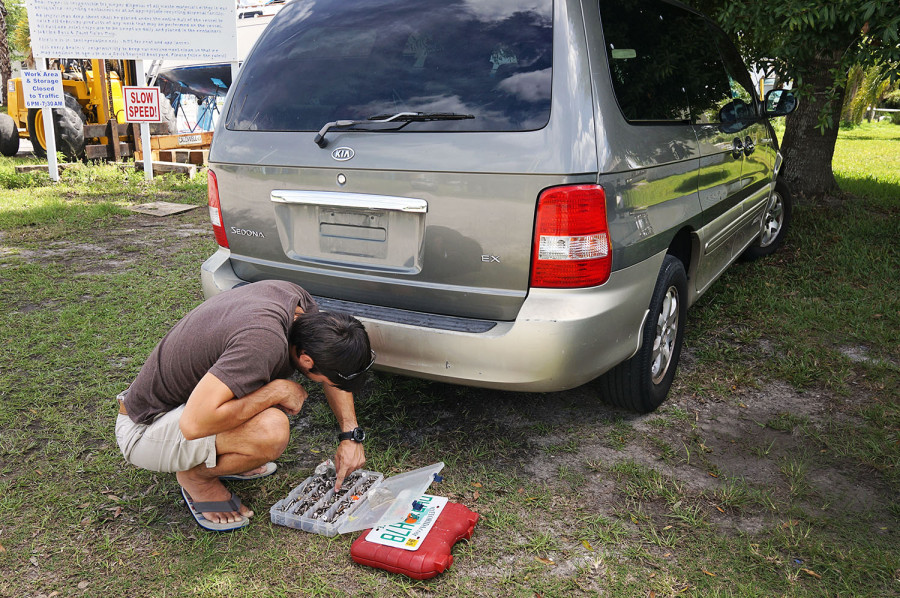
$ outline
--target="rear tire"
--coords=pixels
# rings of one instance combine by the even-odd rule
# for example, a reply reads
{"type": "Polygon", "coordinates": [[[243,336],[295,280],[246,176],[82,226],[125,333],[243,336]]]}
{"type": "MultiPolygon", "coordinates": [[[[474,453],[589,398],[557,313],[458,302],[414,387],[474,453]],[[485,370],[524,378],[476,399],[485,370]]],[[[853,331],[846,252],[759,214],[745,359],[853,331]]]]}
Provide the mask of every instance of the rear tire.
{"type": "Polygon", "coordinates": [[[761,234],[745,251],[740,258],[745,261],[752,261],[772,254],[783,245],[789,230],[792,218],[792,197],[790,189],[787,184],[779,178],[766,206],[766,210],[763,216],[763,224],[761,234]]]}
{"type": "Polygon", "coordinates": [[[8,114],[0,113],[0,154],[9,157],[15,156],[18,152],[19,148],[19,138],[17,125],[13,119],[8,114]]]}
{"type": "MultiPolygon", "coordinates": [[[[64,93],[65,107],[52,110],[57,151],[62,153],[68,161],[81,160],[84,156],[85,151],[84,132],[83,128],[86,118],[76,98],[68,93],[64,93]]],[[[28,117],[27,121],[29,136],[36,156],[43,158],[47,156],[46,145],[46,134],[44,128],[42,110],[33,108],[28,110],[28,117]]]]}
{"type": "Polygon", "coordinates": [[[641,347],[635,355],[601,377],[600,389],[604,399],[611,404],[642,413],[649,413],[658,408],[666,398],[676,372],[683,340],[687,306],[687,279],[683,263],[672,255],[666,255],[651,299],[647,321],[644,327],[641,347]]]}

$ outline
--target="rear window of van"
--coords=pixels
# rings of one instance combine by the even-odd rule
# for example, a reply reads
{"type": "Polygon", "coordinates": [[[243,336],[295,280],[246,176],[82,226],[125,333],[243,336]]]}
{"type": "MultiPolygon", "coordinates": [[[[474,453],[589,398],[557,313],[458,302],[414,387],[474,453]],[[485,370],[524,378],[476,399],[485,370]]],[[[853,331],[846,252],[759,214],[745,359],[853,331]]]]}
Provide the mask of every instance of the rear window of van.
{"type": "Polygon", "coordinates": [[[484,2],[480,0],[387,0],[368,2],[345,0],[295,0],[281,10],[266,29],[243,67],[225,124],[231,130],[283,131],[317,131],[326,123],[338,120],[360,120],[406,112],[470,114],[475,118],[408,123],[404,131],[513,131],[541,129],[549,121],[552,65],[552,0],[512,0],[504,2],[484,2]]]}

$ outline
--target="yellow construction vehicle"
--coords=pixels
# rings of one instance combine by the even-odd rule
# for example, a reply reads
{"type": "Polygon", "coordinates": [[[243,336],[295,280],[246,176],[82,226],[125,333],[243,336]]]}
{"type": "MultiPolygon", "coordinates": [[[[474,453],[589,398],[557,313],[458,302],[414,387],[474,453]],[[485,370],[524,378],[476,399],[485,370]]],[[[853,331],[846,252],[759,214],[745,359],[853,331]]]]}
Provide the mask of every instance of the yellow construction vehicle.
{"type": "MultiPolygon", "coordinates": [[[[125,85],[137,85],[134,61],[86,59],[64,59],[51,61],[52,68],[61,69],[65,107],[52,110],[57,150],[70,160],[84,159],[85,137],[83,128],[85,124],[104,124],[113,119],[120,123],[125,123],[123,89],[125,85]]],[[[46,135],[41,108],[25,108],[21,78],[15,78],[8,81],[8,119],[0,119],[0,154],[13,155],[18,151],[18,137],[28,138],[32,144],[35,154],[42,157],[46,156],[46,135]],[[13,125],[17,132],[14,143],[9,132],[13,125]],[[8,154],[14,144],[16,149],[8,154]]],[[[151,133],[156,134],[176,133],[175,114],[167,100],[163,99],[162,113],[165,121],[151,127],[151,133]]],[[[102,138],[99,143],[107,143],[102,138]]]]}

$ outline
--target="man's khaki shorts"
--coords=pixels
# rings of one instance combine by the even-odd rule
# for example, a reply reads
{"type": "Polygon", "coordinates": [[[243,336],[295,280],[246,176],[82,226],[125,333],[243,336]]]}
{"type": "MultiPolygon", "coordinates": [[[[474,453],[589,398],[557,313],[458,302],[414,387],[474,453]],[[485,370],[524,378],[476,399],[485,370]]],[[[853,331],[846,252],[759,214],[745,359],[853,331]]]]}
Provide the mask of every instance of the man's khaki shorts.
{"type": "MultiPolygon", "coordinates": [[[[160,415],[150,424],[135,424],[128,415],[118,414],[116,422],[115,431],[117,442],[126,461],[135,466],[152,471],[167,472],[186,471],[204,462],[207,468],[216,467],[215,435],[193,440],[185,439],[179,427],[179,421],[184,409],[183,405],[173,410],[160,415]]],[[[127,392],[126,390],[117,397],[120,403],[127,392]]]]}

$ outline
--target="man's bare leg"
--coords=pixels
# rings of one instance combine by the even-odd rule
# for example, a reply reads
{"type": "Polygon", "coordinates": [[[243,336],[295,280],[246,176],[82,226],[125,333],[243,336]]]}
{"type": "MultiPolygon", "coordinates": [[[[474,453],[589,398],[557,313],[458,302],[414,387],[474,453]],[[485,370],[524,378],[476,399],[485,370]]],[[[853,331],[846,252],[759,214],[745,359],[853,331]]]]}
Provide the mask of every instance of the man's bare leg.
{"type": "MultiPolygon", "coordinates": [[[[218,478],[223,475],[232,475],[256,469],[268,462],[276,459],[285,451],[289,438],[289,423],[286,415],[278,409],[271,408],[264,411],[233,430],[218,434],[216,438],[217,464],[213,469],[201,464],[189,470],[175,473],[181,485],[195,502],[226,501],[231,497],[231,493],[218,478]]],[[[205,518],[216,523],[231,523],[240,521],[242,517],[250,517],[254,513],[243,504],[239,512],[206,512],[202,513],[205,518]]]]}

